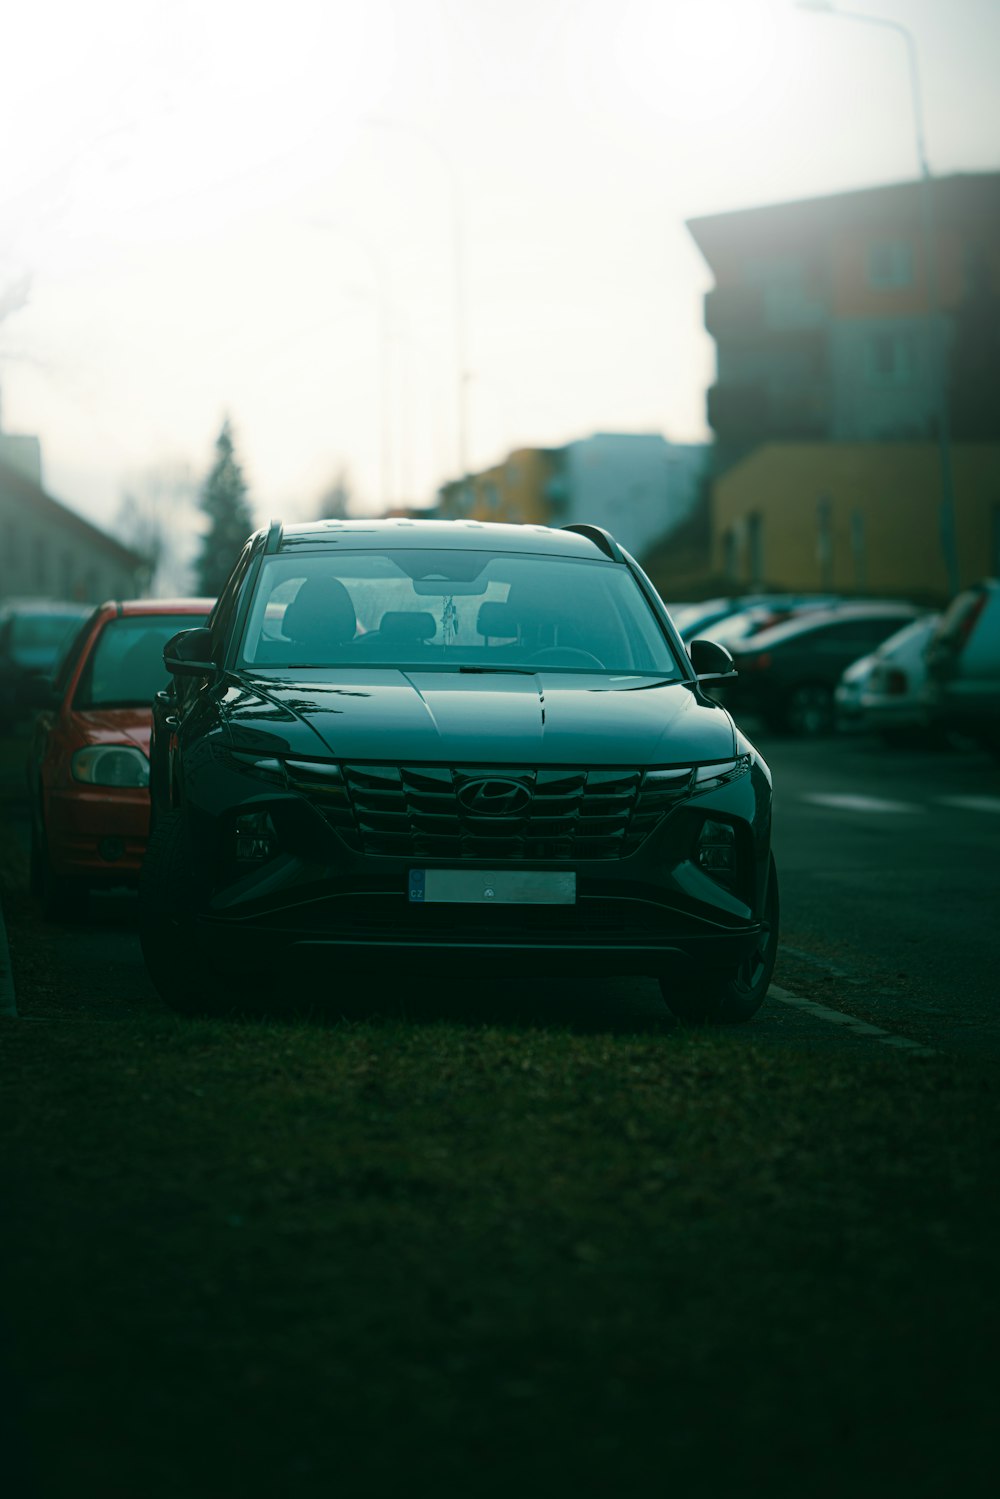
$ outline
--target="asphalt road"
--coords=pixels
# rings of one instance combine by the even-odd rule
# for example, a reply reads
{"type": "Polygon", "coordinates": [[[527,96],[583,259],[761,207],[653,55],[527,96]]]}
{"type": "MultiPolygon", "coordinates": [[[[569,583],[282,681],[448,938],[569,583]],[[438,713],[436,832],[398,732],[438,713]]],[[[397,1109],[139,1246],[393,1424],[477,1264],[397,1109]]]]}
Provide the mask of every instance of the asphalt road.
{"type": "MultiPolygon", "coordinates": [[[[775,846],[782,891],[782,939],[774,995],[748,1030],[758,1044],[839,1050],[909,1042],[957,1053],[1000,1056],[995,970],[1000,950],[995,934],[1000,901],[1000,767],[978,750],[900,752],[864,736],[805,742],[760,736],[755,740],[771,766],[776,788],[775,846]],[[838,1022],[837,1016],[852,1016],[864,1024],[838,1022]]],[[[45,926],[24,892],[28,824],[10,781],[3,810],[8,829],[5,907],[19,1008],[25,1018],[111,1017],[133,1007],[161,1004],[146,977],[136,934],[134,895],[97,896],[85,925],[45,926]]],[[[527,974],[517,993],[484,977],[458,990],[404,985],[402,999],[418,1013],[445,1015],[467,1012],[498,1020],[515,1008],[545,1021],[591,1028],[671,1029],[653,981],[533,983],[527,974]]]]}
{"type": "Polygon", "coordinates": [[[1000,767],[987,754],[972,750],[901,752],[865,735],[807,743],[786,739],[760,742],[775,779],[775,847],[783,895],[781,981],[796,992],[814,994],[886,1027],[900,1029],[946,1048],[1000,1053],[997,969],[1000,890],[1000,767]]]}

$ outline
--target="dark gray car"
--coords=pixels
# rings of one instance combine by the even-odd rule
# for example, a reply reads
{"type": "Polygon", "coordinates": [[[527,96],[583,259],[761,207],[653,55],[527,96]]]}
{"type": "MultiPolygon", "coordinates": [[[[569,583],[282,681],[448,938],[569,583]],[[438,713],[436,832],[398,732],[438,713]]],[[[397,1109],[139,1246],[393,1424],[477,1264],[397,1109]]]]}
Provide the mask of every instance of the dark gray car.
{"type": "Polygon", "coordinates": [[[610,536],[594,527],[549,528],[456,522],[356,521],[273,527],[250,538],[207,628],[181,633],[163,655],[178,687],[156,727],[150,760],[156,820],[141,885],[141,931],[147,966],[164,999],[181,1009],[294,991],[321,1004],[372,990],[387,972],[550,974],[599,971],[656,975],[669,1007],[687,1019],[747,1020],[759,1007],[770,980],[777,939],[777,880],[770,851],[771,781],[767,765],[701,683],[732,667],[723,648],[698,640],[686,652],[648,578],[610,536]]]}

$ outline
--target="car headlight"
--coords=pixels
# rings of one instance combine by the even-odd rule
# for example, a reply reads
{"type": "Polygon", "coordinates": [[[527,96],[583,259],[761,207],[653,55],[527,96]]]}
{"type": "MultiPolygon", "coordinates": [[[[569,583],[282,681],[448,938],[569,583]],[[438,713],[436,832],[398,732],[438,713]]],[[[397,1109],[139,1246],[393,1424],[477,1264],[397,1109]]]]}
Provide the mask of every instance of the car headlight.
{"type": "Polygon", "coordinates": [[[148,787],[149,781],[149,766],[147,758],[138,748],[118,745],[92,745],[74,752],[71,763],[71,772],[74,780],[91,785],[136,788],[148,787]]]}
{"type": "Polygon", "coordinates": [[[286,774],[284,762],[273,756],[268,756],[250,751],[230,750],[228,754],[229,760],[234,768],[270,784],[284,787],[286,783],[286,774]]]}
{"type": "Polygon", "coordinates": [[[702,765],[695,768],[691,794],[698,795],[714,790],[735,780],[749,772],[753,759],[752,753],[746,752],[728,761],[702,765]]]}

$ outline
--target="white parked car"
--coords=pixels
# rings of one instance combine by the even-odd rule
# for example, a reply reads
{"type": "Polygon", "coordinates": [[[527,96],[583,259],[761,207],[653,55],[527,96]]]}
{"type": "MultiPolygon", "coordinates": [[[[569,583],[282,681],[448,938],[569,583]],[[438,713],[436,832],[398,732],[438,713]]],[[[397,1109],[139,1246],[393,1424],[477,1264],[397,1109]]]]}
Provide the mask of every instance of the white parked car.
{"type": "Polygon", "coordinates": [[[940,616],[929,612],[907,624],[869,653],[852,663],[843,673],[835,693],[838,725],[843,728],[877,732],[888,740],[912,736],[912,730],[930,729],[930,714],[926,690],[927,679],[926,648],[940,616]]]}

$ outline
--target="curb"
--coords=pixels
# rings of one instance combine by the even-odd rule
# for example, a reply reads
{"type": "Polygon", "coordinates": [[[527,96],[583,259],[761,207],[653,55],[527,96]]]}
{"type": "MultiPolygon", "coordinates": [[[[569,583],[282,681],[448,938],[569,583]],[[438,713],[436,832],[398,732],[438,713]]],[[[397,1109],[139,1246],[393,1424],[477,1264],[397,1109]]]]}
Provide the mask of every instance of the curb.
{"type": "Polygon", "coordinates": [[[13,975],[7,938],[3,917],[2,905],[0,905],[0,1018],[16,1018],[18,1014],[16,1003],[13,975]]]}

